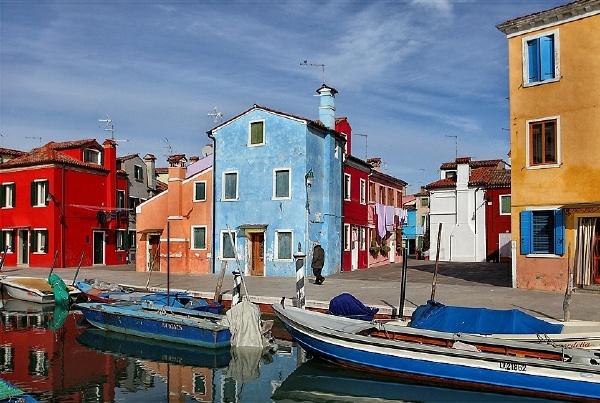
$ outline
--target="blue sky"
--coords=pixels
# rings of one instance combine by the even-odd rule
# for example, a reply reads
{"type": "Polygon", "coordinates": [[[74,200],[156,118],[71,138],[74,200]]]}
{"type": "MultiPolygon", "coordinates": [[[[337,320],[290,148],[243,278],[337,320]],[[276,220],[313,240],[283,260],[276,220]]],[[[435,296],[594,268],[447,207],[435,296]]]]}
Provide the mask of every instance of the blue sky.
{"type": "MultiPolygon", "coordinates": [[[[411,191],[435,178],[440,163],[454,158],[454,139],[446,136],[458,135],[459,154],[481,158],[505,158],[509,149],[508,116],[507,50],[505,36],[494,27],[500,22],[567,2],[550,0],[440,1],[415,0],[378,2],[348,1],[254,1],[250,2],[196,1],[157,2],[146,0],[114,1],[64,1],[50,2],[1,0],[0,13],[0,146],[27,150],[42,142],[93,137],[99,139],[107,136],[96,121],[107,114],[115,121],[115,138],[129,140],[120,143],[119,154],[154,152],[162,166],[166,165],[166,137],[174,152],[197,154],[208,141],[205,132],[214,125],[207,114],[216,105],[226,119],[256,103],[314,119],[318,118],[318,99],[312,95],[322,82],[320,69],[300,67],[301,60],[326,64],[326,82],[339,90],[336,102],[337,116],[348,116],[354,132],[368,134],[368,156],[381,156],[386,172],[410,182],[411,191]]],[[[352,153],[362,158],[365,154],[365,138],[355,137],[352,153]]]]}

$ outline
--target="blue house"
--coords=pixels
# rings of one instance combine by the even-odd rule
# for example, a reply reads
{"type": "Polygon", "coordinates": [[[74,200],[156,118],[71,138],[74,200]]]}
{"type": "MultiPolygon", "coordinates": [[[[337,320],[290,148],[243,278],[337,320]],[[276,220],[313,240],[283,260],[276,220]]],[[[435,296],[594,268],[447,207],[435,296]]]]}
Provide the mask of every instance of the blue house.
{"type": "Polygon", "coordinates": [[[417,225],[417,211],[413,206],[411,210],[410,208],[407,213],[407,221],[403,228],[403,232],[402,237],[405,245],[408,249],[408,254],[415,254],[417,250],[421,248],[422,242],[423,232],[424,230],[423,225],[417,225]]]}
{"type": "Polygon", "coordinates": [[[325,250],[324,275],[340,272],[341,264],[342,193],[342,165],[345,136],[335,131],[335,89],[324,85],[316,91],[320,95],[319,122],[257,105],[252,107],[209,131],[208,135],[214,142],[214,181],[213,270],[218,271],[219,261],[229,261],[229,271],[240,269],[247,275],[266,276],[295,276],[294,253],[301,247],[310,262],[312,248],[317,241],[325,250]]]}

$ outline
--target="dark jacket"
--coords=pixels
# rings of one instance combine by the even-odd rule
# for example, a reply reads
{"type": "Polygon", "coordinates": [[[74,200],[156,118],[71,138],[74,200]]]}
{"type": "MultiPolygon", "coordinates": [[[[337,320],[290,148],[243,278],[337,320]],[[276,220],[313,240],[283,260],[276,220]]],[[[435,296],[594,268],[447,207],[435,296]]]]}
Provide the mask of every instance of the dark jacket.
{"type": "Polygon", "coordinates": [[[313,268],[323,268],[324,264],[324,250],[320,245],[316,245],[313,250],[313,254],[311,266],[313,268]]]}

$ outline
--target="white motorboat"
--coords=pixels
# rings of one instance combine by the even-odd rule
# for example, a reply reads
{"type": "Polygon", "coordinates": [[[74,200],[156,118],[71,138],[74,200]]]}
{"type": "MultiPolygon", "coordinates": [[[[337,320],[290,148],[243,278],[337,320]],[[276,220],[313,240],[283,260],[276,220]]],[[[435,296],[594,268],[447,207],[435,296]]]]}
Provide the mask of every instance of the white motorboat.
{"type": "MultiPolygon", "coordinates": [[[[54,304],[54,293],[46,278],[24,277],[9,276],[0,279],[0,283],[7,294],[12,298],[20,300],[44,304],[54,304]]],[[[73,299],[81,292],[73,286],[67,286],[71,299],[73,299]]]]}

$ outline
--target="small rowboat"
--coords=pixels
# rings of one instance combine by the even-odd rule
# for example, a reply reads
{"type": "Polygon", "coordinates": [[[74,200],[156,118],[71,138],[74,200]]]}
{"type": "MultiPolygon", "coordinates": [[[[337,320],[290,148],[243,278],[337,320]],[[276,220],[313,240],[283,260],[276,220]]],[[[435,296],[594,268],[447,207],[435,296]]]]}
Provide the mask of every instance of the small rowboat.
{"type": "Polygon", "coordinates": [[[408,328],[396,332],[391,326],[341,317],[275,304],[273,309],[295,341],[314,356],[346,366],[388,374],[430,384],[450,385],[481,390],[506,392],[555,398],[597,399],[600,395],[600,353],[589,350],[556,348],[551,346],[486,337],[408,328]]]}
{"type": "Polygon", "coordinates": [[[222,323],[226,316],[204,312],[197,312],[193,310],[163,306],[157,306],[147,303],[116,302],[112,304],[96,303],[80,303],[75,306],[81,310],[87,321],[97,328],[125,334],[171,342],[181,343],[200,347],[213,348],[228,347],[230,344],[231,334],[228,327],[222,323]]]}
{"type": "MultiPolygon", "coordinates": [[[[15,299],[44,304],[52,304],[55,302],[55,298],[52,287],[48,283],[47,278],[19,277],[11,276],[0,279],[0,283],[8,295],[15,299]]],[[[71,286],[67,286],[70,298],[72,299],[76,298],[80,291],[71,286]]]]}

